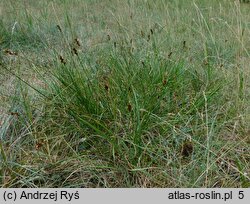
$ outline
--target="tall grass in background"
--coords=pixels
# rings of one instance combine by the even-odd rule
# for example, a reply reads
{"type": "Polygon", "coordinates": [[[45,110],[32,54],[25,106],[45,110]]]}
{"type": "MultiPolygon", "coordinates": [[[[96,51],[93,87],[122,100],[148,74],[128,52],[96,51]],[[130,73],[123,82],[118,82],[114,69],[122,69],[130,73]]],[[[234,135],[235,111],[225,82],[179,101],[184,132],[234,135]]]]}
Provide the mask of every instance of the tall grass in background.
{"type": "Polygon", "coordinates": [[[181,0],[175,1],[85,1],[45,1],[37,5],[31,0],[19,8],[20,2],[7,6],[6,15],[12,13],[12,18],[5,18],[0,22],[1,46],[1,78],[4,83],[0,90],[2,94],[0,105],[2,113],[0,149],[1,154],[0,181],[2,187],[249,187],[250,182],[249,173],[249,81],[249,28],[248,5],[225,1],[194,2],[181,0]]]}

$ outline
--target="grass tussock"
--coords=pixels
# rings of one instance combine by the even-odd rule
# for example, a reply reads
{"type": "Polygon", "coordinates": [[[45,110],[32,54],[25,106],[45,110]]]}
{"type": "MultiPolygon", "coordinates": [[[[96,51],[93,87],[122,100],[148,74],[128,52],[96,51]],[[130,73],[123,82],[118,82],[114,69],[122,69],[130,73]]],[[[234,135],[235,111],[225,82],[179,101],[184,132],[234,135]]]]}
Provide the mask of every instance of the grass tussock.
{"type": "Polygon", "coordinates": [[[0,120],[0,186],[5,187],[250,187],[249,90],[249,35],[247,4],[224,1],[200,1],[189,3],[183,0],[165,2],[161,1],[104,1],[100,2],[92,1],[82,2],[75,0],[61,3],[45,1],[42,9],[29,0],[23,8],[17,10],[18,2],[13,6],[7,7],[5,15],[10,11],[15,11],[14,17],[1,19],[0,26],[1,65],[0,69],[2,85],[0,89],[0,112],[2,116],[0,120]],[[79,3],[76,8],[73,3],[79,3]]]}

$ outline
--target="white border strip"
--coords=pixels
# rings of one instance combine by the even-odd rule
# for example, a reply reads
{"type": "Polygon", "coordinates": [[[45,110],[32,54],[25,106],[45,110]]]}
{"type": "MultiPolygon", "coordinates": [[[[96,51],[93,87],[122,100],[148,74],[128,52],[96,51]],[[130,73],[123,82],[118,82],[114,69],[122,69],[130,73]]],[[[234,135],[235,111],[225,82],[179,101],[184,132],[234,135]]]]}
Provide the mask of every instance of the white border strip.
{"type": "Polygon", "coordinates": [[[243,203],[241,204],[250,203],[250,189],[236,189],[224,188],[220,189],[216,188],[207,189],[203,188],[198,189],[190,188],[181,188],[177,189],[175,188],[149,189],[128,188],[106,189],[91,189],[69,188],[48,188],[12,189],[2,188],[0,191],[0,204],[9,203],[23,203],[27,204],[31,203],[33,204],[56,203],[65,204],[63,203],[82,204],[87,203],[96,204],[136,204],[140,203],[145,204],[161,204],[174,203],[178,204],[181,203],[185,204],[192,203],[202,204],[209,203],[217,204],[221,203],[243,203]]]}

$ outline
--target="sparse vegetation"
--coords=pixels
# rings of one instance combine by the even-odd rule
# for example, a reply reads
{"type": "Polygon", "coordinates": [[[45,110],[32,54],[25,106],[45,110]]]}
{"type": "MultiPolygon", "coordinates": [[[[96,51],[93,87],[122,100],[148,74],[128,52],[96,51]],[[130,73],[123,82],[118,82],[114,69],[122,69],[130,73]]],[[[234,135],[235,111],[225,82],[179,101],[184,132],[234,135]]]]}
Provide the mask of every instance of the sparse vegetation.
{"type": "Polygon", "coordinates": [[[110,0],[97,1],[63,0],[43,1],[0,1],[0,82],[0,187],[250,187],[250,114],[249,109],[250,89],[249,85],[250,18],[249,13],[250,5],[228,0],[195,1],[179,0],[172,1],[110,0]]]}

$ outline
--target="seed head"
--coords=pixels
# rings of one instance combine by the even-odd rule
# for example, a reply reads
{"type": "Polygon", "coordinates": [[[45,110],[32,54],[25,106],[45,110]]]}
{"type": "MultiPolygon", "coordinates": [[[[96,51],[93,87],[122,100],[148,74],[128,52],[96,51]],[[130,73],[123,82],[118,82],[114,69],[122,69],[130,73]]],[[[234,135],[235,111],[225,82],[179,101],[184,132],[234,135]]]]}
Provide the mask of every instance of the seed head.
{"type": "Polygon", "coordinates": [[[167,81],[165,77],[162,82],[162,83],[164,87],[167,83],[167,81]]]}
{"type": "Polygon", "coordinates": [[[18,117],[19,115],[19,113],[17,112],[10,112],[10,115],[18,117]]]}
{"type": "Polygon", "coordinates": [[[59,56],[60,62],[64,64],[65,65],[66,64],[66,60],[60,55],[59,56]]]}
{"type": "Polygon", "coordinates": [[[5,53],[12,56],[17,56],[18,55],[17,52],[12,51],[9,49],[7,49],[3,51],[5,52],[5,53]]]}
{"type": "Polygon", "coordinates": [[[35,149],[38,150],[44,145],[44,140],[42,140],[38,142],[35,144],[35,149]]]}
{"type": "Polygon", "coordinates": [[[132,105],[129,103],[127,107],[129,112],[133,111],[132,110],[132,105]]]}
{"type": "Polygon", "coordinates": [[[72,49],[73,54],[78,55],[78,52],[76,48],[74,46],[72,49]]]}
{"type": "Polygon", "coordinates": [[[80,40],[77,38],[75,38],[74,41],[76,44],[76,45],[80,47],[81,45],[80,40]]]}
{"type": "Polygon", "coordinates": [[[145,62],[143,61],[141,61],[143,67],[145,67],[145,62]]]}
{"type": "Polygon", "coordinates": [[[168,54],[168,58],[170,58],[173,53],[172,51],[168,54]]]}
{"type": "Polygon", "coordinates": [[[110,35],[108,33],[107,38],[107,40],[110,41],[111,39],[110,35]]]}
{"type": "Polygon", "coordinates": [[[37,150],[39,150],[42,146],[42,144],[40,143],[36,143],[35,148],[37,150]]]}
{"type": "Polygon", "coordinates": [[[62,33],[62,29],[61,29],[60,25],[58,25],[56,26],[58,30],[62,33]]]}
{"type": "Polygon", "coordinates": [[[145,35],[143,31],[141,29],[141,37],[144,37],[145,35]]]}
{"type": "Polygon", "coordinates": [[[149,33],[148,35],[147,38],[148,36],[147,41],[150,41],[151,37],[151,35],[149,33]]]}
{"type": "Polygon", "coordinates": [[[187,48],[186,47],[186,41],[184,39],[183,44],[183,49],[187,48]]]}
{"type": "Polygon", "coordinates": [[[109,91],[109,87],[108,82],[107,84],[106,82],[104,87],[106,91],[109,91]]]}

